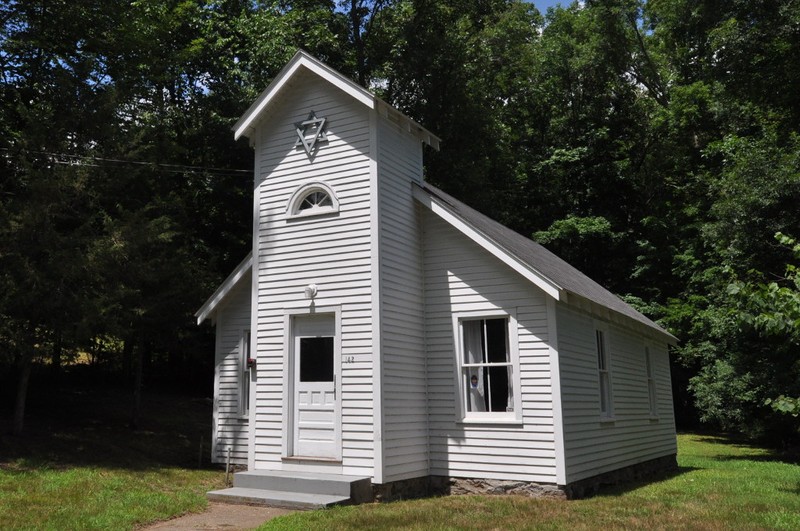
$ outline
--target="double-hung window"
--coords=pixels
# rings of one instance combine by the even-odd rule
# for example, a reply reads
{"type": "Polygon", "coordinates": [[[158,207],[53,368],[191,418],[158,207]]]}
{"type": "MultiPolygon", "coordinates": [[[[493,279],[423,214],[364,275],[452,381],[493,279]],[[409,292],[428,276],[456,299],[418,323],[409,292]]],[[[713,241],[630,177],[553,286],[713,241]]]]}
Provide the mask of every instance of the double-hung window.
{"type": "Polygon", "coordinates": [[[513,421],[521,418],[516,347],[516,320],[507,315],[480,317],[464,317],[457,320],[459,339],[459,381],[461,416],[464,420],[482,420],[513,421]]]}
{"type": "Polygon", "coordinates": [[[657,417],[658,415],[656,389],[655,380],[655,376],[652,358],[652,354],[649,347],[645,345],[645,363],[647,383],[649,403],[649,413],[651,417],[657,417]]]}
{"type": "Polygon", "coordinates": [[[239,398],[238,402],[239,406],[239,415],[244,417],[249,415],[250,390],[251,370],[248,361],[250,358],[250,346],[251,334],[249,330],[245,330],[242,335],[239,352],[240,352],[239,361],[239,398]]]}
{"type": "Polygon", "coordinates": [[[610,365],[608,351],[607,334],[606,329],[596,328],[595,331],[597,361],[599,385],[600,403],[600,409],[601,417],[605,418],[609,418],[613,417],[613,409],[610,365]]]}

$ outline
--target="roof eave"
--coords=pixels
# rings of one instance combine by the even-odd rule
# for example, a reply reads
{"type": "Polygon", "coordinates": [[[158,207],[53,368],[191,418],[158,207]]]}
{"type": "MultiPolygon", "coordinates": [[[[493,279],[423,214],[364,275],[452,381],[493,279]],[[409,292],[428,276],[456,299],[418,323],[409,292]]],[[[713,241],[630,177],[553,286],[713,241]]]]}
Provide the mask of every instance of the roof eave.
{"type": "Polygon", "coordinates": [[[252,251],[245,258],[223,282],[211,296],[206,301],[196,313],[197,323],[199,325],[209,317],[213,315],[218,306],[222,303],[228,294],[238,283],[252,269],[252,251]]]}
{"type": "Polygon", "coordinates": [[[565,289],[563,303],[574,308],[581,309],[604,320],[624,326],[629,329],[639,330],[641,334],[642,329],[628,323],[636,323],[641,327],[645,328],[650,336],[655,336],[667,343],[674,346],[678,344],[679,339],[640,312],[642,319],[638,319],[608,307],[565,289]],[[603,311],[597,309],[602,307],[603,311]]]}
{"type": "Polygon", "coordinates": [[[401,112],[390,104],[379,98],[375,97],[376,107],[380,115],[388,119],[390,116],[394,117],[403,124],[405,130],[418,138],[424,143],[430,146],[437,151],[440,149],[441,139],[437,136],[412,119],[401,112]]]}
{"type": "Polygon", "coordinates": [[[430,194],[418,185],[414,183],[413,188],[414,198],[434,213],[449,223],[462,233],[529,280],[555,300],[561,300],[563,296],[563,288],[549,278],[503,247],[450,209],[443,200],[439,200],[430,194]]]}
{"type": "Polygon", "coordinates": [[[375,96],[370,92],[326,65],[304,51],[300,49],[237,122],[233,127],[234,137],[237,140],[243,136],[250,137],[255,128],[255,123],[285,85],[300,68],[305,68],[331,83],[371,109],[375,107],[375,96]]]}

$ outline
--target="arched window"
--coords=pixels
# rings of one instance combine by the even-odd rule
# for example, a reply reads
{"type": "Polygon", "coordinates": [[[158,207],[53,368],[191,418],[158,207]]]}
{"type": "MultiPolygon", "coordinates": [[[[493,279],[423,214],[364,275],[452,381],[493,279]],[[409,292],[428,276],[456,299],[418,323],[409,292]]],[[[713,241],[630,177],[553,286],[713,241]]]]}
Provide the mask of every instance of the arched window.
{"type": "Polygon", "coordinates": [[[334,213],[339,211],[339,204],[337,199],[331,188],[326,184],[319,182],[313,182],[302,186],[295,191],[290,200],[287,209],[287,217],[292,218],[334,213]]]}

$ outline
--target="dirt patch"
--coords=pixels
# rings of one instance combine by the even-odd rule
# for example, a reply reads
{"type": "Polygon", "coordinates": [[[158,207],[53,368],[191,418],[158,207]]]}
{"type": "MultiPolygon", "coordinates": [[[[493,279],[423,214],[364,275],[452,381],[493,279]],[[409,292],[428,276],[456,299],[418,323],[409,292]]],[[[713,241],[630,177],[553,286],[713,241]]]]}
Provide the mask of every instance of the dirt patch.
{"type": "Polygon", "coordinates": [[[270,519],[295,511],[278,508],[217,503],[210,502],[206,512],[191,514],[155,524],[141,529],[146,530],[174,531],[197,530],[220,530],[233,531],[254,529],[270,519]]]}

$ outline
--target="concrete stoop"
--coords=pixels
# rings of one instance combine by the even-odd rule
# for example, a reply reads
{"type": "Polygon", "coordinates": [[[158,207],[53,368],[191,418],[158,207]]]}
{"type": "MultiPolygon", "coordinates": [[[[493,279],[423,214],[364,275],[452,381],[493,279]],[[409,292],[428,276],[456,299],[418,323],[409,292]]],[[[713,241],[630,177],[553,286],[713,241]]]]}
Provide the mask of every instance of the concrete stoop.
{"type": "Polygon", "coordinates": [[[258,470],[235,473],[232,488],[208,492],[207,496],[210,501],[229,503],[266,506],[305,510],[322,508],[336,505],[364,503],[372,500],[372,490],[370,478],[330,474],[258,470]]]}

